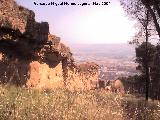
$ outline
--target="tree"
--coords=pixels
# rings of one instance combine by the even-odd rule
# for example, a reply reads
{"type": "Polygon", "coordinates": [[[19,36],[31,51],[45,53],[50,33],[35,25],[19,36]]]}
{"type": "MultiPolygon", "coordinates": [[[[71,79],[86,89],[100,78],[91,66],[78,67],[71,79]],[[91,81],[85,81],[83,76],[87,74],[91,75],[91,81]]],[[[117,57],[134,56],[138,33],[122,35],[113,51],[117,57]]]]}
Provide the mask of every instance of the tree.
{"type": "Polygon", "coordinates": [[[145,77],[146,82],[145,80],[146,89],[146,100],[148,100],[149,94],[150,78],[149,69],[151,68],[151,64],[153,60],[154,52],[155,54],[155,49],[154,45],[153,45],[150,43],[143,42],[137,49],[136,47],[136,58],[137,56],[136,60],[139,64],[137,68],[137,69],[141,71],[143,77],[144,75],[145,77]]]}
{"type": "MultiPolygon", "coordinates": [[[[144,8],[142,3],[140,3],[142,2],[137,0],[134,4],[133,6],[135,7],[131,8],[129,7],[131,6],[127,5],[126,9],[130,11],[127,11],[129,15],[131,15],[132,18],[136,18],[138,22],[138,26],[140,29],[140,31],[136,35],[134,40],[133,43],[137,43],[138,42],[139,44],[139,39],[142,38],[142,40],[145,39],[145,52],[143,53],[145,56],[145,61],[141,62],[144,63],[145,72],[146,80],[145,84],[146,86],[146,100],[148,100],[149,88],[149,80],[150,82],[149,77],[150,79],[149,74],[148,58],[148,46],[149,34],[150,36],[149,31],[149,25],[151,20],[150,19],[151,17],[148,10],[145,8],[144,8]]],[[[125,7],[125,3],[121,3],[124,5],[125,7]]]]}
{"type": "Polygon", "coordinates": [[[155,51],[155,46],[150,43],[148,43],[148,58],[146,58],[145,51],[146,53],[146,46],[145,48],[146,44],[144,41],[141,45],[136,48],[136,62],[140,64],[137,66],[137,71],[138,69],[141,73],[142,74],[144,75],[145,73],[145,63],[147,59],[148,62],[149,68],[151,66],[153,59],[155,51]]]}
{"type": "Polygon", "coordinates": [[[137,25],[139,29],[139,31],[135,36],[134,40],[130,43],[135,43],[139,45],[141,44],[142,45],[138,47],[140,48],[136,50],[137,60],[139,63],[139,68],[141,68],[142,73],[145,73],[146,83],[146,100],[148,100],[149,92],[150,81],[149,68],[149,59],[151,59],[149,55],[148,40],[149,42],[150,37],[156,36],[155,32],[156,30],[160,39],[160,27],[158,21],[158,20],[160,17],[160,1],[156,0],[121,0],[121,3],[124,8],[126,12],[132,19],[137,20],[137,25]],[[144,47],[142,54],[139,53],[141,53],[140,50],[141,47],[144,47]],[[140,44],[140,39],[144,40],[145,37],[145,42],[141,42],[140,44]],[[138,55],[138,54],[140,54],[139,58],[138,55]]]}
{"type": "Polygon", "coordinates": [[[145,7],[149,12],[151,15],[153,19],[153,21],[155,25],[155,27],[159,37],[159,41],[160,39],[160,26],[158,22],[158,20],[160,17],[160,1],[156,0],[140,0],[145,7]],[[156,15],[157,14],[159,15],[156,15]]]}
{"type": "Polygon", "coordinates": [[[150,14],[152,19],[152,23],[151,25],[153,30],[157,32],[157,33],[152,35],[156,36],[158,32],[159,42],[160,40],[160,20],[159,22],[160,18],[160,1],[158,0],[120,0],[121,2],[121,4],[129,17],[133,19],[138,21],[140,24],[142,19],[143,22],[144,15],[144,11],[148,10],[149,14],[150,14]]]}
{"type": "Polygon", "coordinates": [[[158,45],[155,47],[155,51],[156,50],[154,54],[152,63],[151,64],[151,92],[152,92],[151,96],[153,99],[157,99],[160,100],[160,86],[159,88],[160,84],[160,45],[158,45]]]}
{"type": "Polygon", "coordinates": [[[149,92],[150,79],[149,72],[149,65],[148,61],[149,63],[148,58],[149,57],[148,50],[148,40],[149,36],[148,31],[149,17],[149,13],[147,9],[145,24],[144,23],[145,33],[146,40],[145,43],[145,50],[146,48],[145,53],[146,59],[145,64],[145,68],[146,82],[146,99],[148,102],[149,92]]]}

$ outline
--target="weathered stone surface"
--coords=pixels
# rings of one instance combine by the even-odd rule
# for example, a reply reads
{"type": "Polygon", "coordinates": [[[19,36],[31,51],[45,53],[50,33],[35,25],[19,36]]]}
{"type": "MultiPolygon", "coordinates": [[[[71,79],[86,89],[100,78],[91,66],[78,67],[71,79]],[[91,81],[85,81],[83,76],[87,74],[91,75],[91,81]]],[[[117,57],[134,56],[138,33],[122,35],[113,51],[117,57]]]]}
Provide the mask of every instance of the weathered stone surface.
{"type": "Polygon", "coordinates": [[[0,60],[0,83],[6,84],[7,83],[13,84],[18,86],[22,86],[25,85],[28,78],[28,61],[22,61],[24,60],[18,61],[17,59],[13,58],[8,60],[7,58],[2,57],[2,60],[0,60]]]}
{"type": "Polygon", "coordinates": [[[0,27],[5,27],[14,29],[18,29],[22,32],[25,32],[25,28],[27,23],[27,18],[29,15],[31,11],[28,10],[22,7],[18,6],[17,5],[15,1],[11,0],[0,0],[0,17],[1,15],[0,20],[0,27]],[[21,11],[23,12],[20,12],[21,11]]]}
{"type": "Polygon", "coordinates": [[[96,64],[92,62],[88,62],[81,64],[75,66],[77,67],[73,70],[70,70],[69,68],[68,72],[67,83],[67,87],[72,90],[86,90],[95,89],[97,87],[98,81],[98,72],[99,66],[96,64]]]}
{"type": "Polygon", "coordinates": [[[59,88],[64,87],[63,78],[62,74],[63,75],[62,71],[63,72],[61,63],[59,63],[56,67],[52,68],[51,68],[46,64],[45,63],[41,64],[39,62],[35,61],[31,63],[30,62],[29,69],[29,73],[28,71],[29,77],[29,78],[26,84],[28,86],[26,87],[31,87],[44,89],[48,88],[50,89],[55,88],[59,88]]]}
{"type": "Polygon", "coordinates": [[[50,68],[47,64],[43,63],[42,64],[36,61],[33,62],[29,64],[29,79],[27,82],[27,87],[31,87],[40,89],[44,89],[49,88],[49,89],[54,88],[67,88],[70,90],[86,90],[95,89],[98,83],[98,66],[95,64],[91,63],[83,64],[84,67],[87,66],[90,71],[86,71],[82,70],[80,71],[76,68],[73,70],[71,70],[66,64],[66,69],[64,69],[64,67],[62,63],[61,62],[54,67],[55,68],[50,68]],[[68,74],[67,75],[66,78],[64,77],[64,73],[68,74]]]}
{"type": "Polygon", "coordinates": [[[125,93],[124,85],[122,81],[118,79],[113,81],[112,81],[110,85],[111,85],[113,93],[114,92],[116,92],[120,94],[120,95],[124,95],[125,93]]]}
{"type": "Polygon", "coordinates": [[[14,0],[0,0],[0,81],[3,83],[12,83],[18,85],[26,85],[27,87],[42,88],[49,88],[66,87],[70,89],[77,90],[79,89],[84,90],[95,88],[98,81],[98,66],[94,63],[89,63],[78,65],[74,64],[74,59],[69,47],[60,42],[60,37],[58,37],[49,33],[49,26],[47,22],[39,23],[35,21],[35,16],[34,12],[23,7],[18,5],[14,0]]]}
{"type": "Polygon", "coordinates": [[[54,35],[49,34],[48,36],[48,40],[51,44],[52,49],[56,50],[54,51],[59,51],[60,47],[60,37],[58,37],[54,35]]]}
{"type": "Polygon", "coordinates": [[[55,53],[59,54],[60,57],[61,55],[61,59],[66,58],[70,61],[73,61],[72,52],[71,54],[70,49],[60,42],[60,38],[53,35],[49,34],[49,26],[47,22],[45,22],[39,23],[35,21],[35,15],[33,11],[27,9],[22,6],[17,5],[17,3],[13,0],[1,0],[0,3],[0,48],[3,48],[5,52],[8,49],[10,49],[16,53],[18,52],[19,56],[27,57],[30,56],[35,59],[39,59],[38,56],[43,58],[46,59],[45,57],[49,57],[50,61],[51,56],[55,56],[55,53]]]}
{"type": "Polygon", "coordinates": [[[33,11],[27,9],[22,6],[17,5],[17,3],[13,0],[1,0],[0,3],[0,27],[11,28],[9,29],[18,30],[23,34],[26,34],[26,36],[31,37],[36,40],[42,41],[46,41],[48,39],[49,27],[48,23],[46,22],[39,23],[35,21],[35,15],[33,11]]]}
{"type": "Polygon", "coordinates": [[[0,61],[2,61],[3,55],[0,51],[0,61]]]}

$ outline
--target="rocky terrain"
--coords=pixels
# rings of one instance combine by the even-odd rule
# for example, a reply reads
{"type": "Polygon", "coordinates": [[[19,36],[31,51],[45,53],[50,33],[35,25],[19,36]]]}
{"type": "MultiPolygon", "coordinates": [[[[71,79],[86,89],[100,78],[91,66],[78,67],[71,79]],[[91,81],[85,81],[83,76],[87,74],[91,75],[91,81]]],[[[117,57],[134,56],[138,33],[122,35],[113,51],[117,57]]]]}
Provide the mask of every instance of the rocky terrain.
{"type": "Polygon", "coordinates": [[[49,31],[49,24],[46,22],[42,22],[40,23],[35,21],[35,16],[34,12],[23,7],[18,5],[14,0],[0,0],[0,81],[3,83],[11,83],[20,86],[24,86],[38,88],[48,88],[67,87],[73,89],[91,89],[95,87],[98,81],[98,66],[94,63],[89,63],[78,65],[75,62],[72,53],[68,47],[62,43],[61,44],[60,38],[55,35],[52,35],[49,31]]]}

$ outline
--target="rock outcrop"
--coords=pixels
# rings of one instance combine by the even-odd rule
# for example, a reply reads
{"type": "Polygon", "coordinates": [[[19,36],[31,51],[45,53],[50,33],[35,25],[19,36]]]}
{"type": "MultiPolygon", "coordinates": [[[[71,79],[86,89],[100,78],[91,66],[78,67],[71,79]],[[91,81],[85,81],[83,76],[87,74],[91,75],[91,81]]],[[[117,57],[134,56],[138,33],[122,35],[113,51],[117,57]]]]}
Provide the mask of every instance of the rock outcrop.
{"type": "Polygon", "coordinates": [[[118,93],[123,96],[125,94],[125,90],[123,82],[121,80],[117,79],[118,80],[111,81],[110,85],[112,89],[112,92],[114,92],[118,93]]]}
{"type": "Polygon", "coordinates": [[[49,33],[49,25],[47,22],[43,22],[39,23],[35,21],[35,16],[34,12],[23,7],[18,5],[14,0],[0,0],[0,81],[3,83],[12,83],[20,86],[24,85],[28,87],[41,88],[49,88],[66,87],[72,89],[91,89],[95,87],[98,81],[98,66],[93,63],[88,63],[80,65],[76,65],[70,49],[60,41],[60,38],[56,36],[49,33]]]}

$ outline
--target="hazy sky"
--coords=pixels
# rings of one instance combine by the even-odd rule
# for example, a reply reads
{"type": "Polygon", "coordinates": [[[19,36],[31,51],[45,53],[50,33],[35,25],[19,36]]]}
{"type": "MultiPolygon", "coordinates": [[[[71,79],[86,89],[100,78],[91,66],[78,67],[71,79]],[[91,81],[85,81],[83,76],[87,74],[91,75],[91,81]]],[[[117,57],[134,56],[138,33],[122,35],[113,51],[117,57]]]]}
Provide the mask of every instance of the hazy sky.
{"type": "Polygon", "coordinates": [[[102,0],[48,0],[16,0],[18,3],[34,11],[36,15],[36,20],[40,22],[45,21],[49,22],[50,28],[50,32],[60,37],[61,37],[62,41],[69,44],[72,43],[79,43],[83,44],[85,43],[89,44],[89,43],[93,44],[97,43],[101,44],[106,43],[125,43],[131,39],[135,32],[134,26],[134,22],[133,21],[129,21],[127,17],[126,17],[123,9],[120,5],[119,0],[108,0],[110,1],[109,5],[99,6],[66,6],[38,6],[34,5],[34,2],[38,3],[40,2],[44,2],[46,3],[51,2],[55,2],[59,3],[64,2],[69,2],[81,3],[86,2],[90,3],[95,2],[102,2],[102,0]]]}

